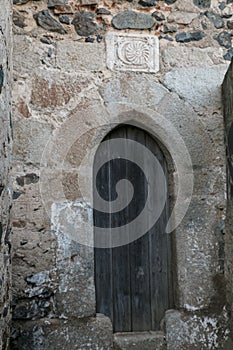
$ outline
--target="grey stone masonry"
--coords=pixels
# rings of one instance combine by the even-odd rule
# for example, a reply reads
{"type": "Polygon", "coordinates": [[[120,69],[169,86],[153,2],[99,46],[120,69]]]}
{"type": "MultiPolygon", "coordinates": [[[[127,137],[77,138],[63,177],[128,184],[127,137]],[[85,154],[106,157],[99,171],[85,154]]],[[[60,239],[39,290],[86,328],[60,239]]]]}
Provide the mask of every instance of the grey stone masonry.
{"type": "MultiPolygon", "coordinates": [[[[232,350],[229,335],[229,307],[232,303],[233,279],[232,275],[233,247],[231,215],[232,199],[228,200],[228,227],[225,235],[225,151],[223,118],[221,106],[221,86],[233,53],[232,31],[233,15],[233,0],[105,0],[13,0],[14,61],[13,112],[14,146],[12,154],[13,214],[12,342],[10,350],[75,349],[107,350],[113,347],[130,348],[178,350],[223,350],[225,343],[232,350]],[[114,326],[107,317],[96,316],[95,253],[93,247],[94,237],[92,198],[94,153],[104,138],[115,126],[128,124],[142,129],[158,141],[168,165],[170,214],[174,229],[171,234],[173,243],[174,309],[162,317],[159,333],[115,338],[112,330],[114,326]]],[[[2,149],[6,151],[2,165],[4,206],[3,210],[5,223],[10,205],[8,198],[8,142],[6,130],[9,126],[7,107],[3,111],[0,126],[2,149]]],[[[233,119],[232,106],[232,67],[224,84],[227,97],[225,112],[227,136],[233,119]]],[[[4,106],[10,98],[7,87],[8,76],[3,45],[3,61],[0,70],[0,97],[4,106]]],[[[9,318],[7,283],[4,276],[2,314],[9,318]]],[[[1,258],[7,265],[8,243],[3,230],[3,254],[1,258]]],[[[9,0],[3,0],[2,13],[1,24],[7,17],[9,0]]]]}
{"type": "Polygon", "coordinates": [[[11,2],[8,0],[2,0],[0,8],[0,91],[0,199],[1,203],[0,210],[0,292],[0,349],[8,349],[10,317],[11,313],[10,305],[11,293],[11,245],[10,241],[11,229],[10,215],[11,201],[11,190],[9,170],[10,170],[11,136],[11,124],[10,120],[11,116],[11,2]]]}
{"type": "MultiPolygon", "coordinates": [[[[233,165],[232,161],[233,149],[233,63],[232,61],[225,78],[222,87],[222,91],[223,107],[225,127],[225,138],[227,154],[226,153],[227,159],[227,206],[225,243],[225,253],[226,261],[225,263],[226,267],[225,271],[227,283],[227,297],[229,305],[231,305],[231,309],[232,311],[233,299],[233,280],[232,276],[233,268],[233,165]]],[[[231,329],[231,334],[233,331],[233,329],[231,329]]]]}

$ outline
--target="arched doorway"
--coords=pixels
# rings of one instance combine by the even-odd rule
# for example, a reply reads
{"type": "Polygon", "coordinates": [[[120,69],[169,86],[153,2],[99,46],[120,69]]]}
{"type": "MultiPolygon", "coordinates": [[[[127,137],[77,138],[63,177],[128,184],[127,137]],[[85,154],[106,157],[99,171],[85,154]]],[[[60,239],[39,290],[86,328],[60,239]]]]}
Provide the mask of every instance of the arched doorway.
{"type": "MultiPolygon", "coordinates": [[[[111,248],[95,248],[95,275],[96,297],[96,311],[109,316],[112,321],[114,332],[127,332],[136,331],[159,330],[161,321],[166,310],[174,306],[172,259],[172,246],[171,235],[164,233],[169,216],[169,205],[168,194],[166,193],[165,206],[159,218],[152,228],[136,241],[122,246],[111,248]]],[[[94,221],[95,227],[104,227],[111,232],[111,228],[125,225],[125,234],[128,234],[126,224],[138,216],[144,206],[149,194],[155,196],[158,201],[164,195],[158,185],[157,175],[151,167],[149,178],[145,179],[142,169],[128,160],[126,146],[125,153],[125,158],[114,159],[105,163],[100,169],[95,169],[99,158],[105,156],[97,149],[94,165],[94,181],[100,196],[109,202],[109,213],[94,210],[94,221]],[[117,212],[111,213],[111,202],[117,198],[116,185],[121,179],[127,179],[132,183],[134,190],[134,195],[127,207],[117,212]]],[[[163,169],[167,181],[168,176],[166,160],[160,148],[152,136],[143,130],[130,125],[121,125],[110,132],[103,141],[115,139],[133,140],[145,146],[155,155],[163,169]]],[[[128,193],[127,183],[125,183],[124,191],[126,199],[131,197],[128,193]]],[[[150,167],[150,163],[143,158],[144,166],[150,167]]],[[[98,200],[94,189],[94,204],[98,200]]]]}

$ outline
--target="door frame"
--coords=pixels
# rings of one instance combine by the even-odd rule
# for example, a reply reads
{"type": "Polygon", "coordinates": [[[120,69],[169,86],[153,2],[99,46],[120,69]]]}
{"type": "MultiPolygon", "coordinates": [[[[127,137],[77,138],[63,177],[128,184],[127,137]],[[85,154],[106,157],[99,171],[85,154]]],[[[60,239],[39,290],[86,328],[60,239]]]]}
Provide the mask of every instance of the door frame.
{"type": "MultiPolygon", "coordinates": [[[[157,141],[153,135],[146,130],[140,127],[136,126],[131,123],[122,123],[111,129],[106,135],[101,142],[103,141],[108,137],[111,139],[112,132],[114,136],[114,131],[126,127],[126,131],[128,127],[135,127],[139,132],[149,136],[149,139],[152,139],[155,145],[158,146],[160,154],[165,160],[165,164],[167,184],[168,189],[167,187],[168,202],[166,202],[168,205],[168,220],[170,215],[170,203],[174,194],[170,193],[170,192],[173,187],[171,183],[171,170],[172,161],[168,165],[167,159],[168,155],[167,153],[167,158],[164,153],[165,149],[161,144],[161,143],[157,141]]],[[[172,299],[172,307],[174,307],[175,297],[176,299],[175,286],[175,279],[176,275],[175,268],[176,264],[175,263],[175,247],[174,242],[173,236],[169,239],[170,243],[170,248],[168,245],[170,255],[171,263],[168,267],[171,274],[172,299]]],[[[95,288],[95,292],[97,293],[96,288],[96,265],[94,269],[95,288]]],[[[94,249],[94,259],[96,263],[96,252],[94,249]]],[[[99,151],[98,147],[95,154],[95,158],[99,151]]],[[[96,172],[93,167],[93,173],[96,172]]],[[[131,332],[126,330],[123,332],[131,332]]],[[[146,232],[143,236],[149,233],[146,232]]],[[[97,312],[101,312],[98,309],[97,312]]],[[[114,322],[114,318],[112,314],[113,320],[114,322]]],[[[117,138],[115,136],[113,139],[117,138]]],[[[94,161],[93,166],[94,166],[95,162],[94,161]]],[[[101,249],[99,253],[101,254],[101,249]]],[[[165,311],[163,316],[165,316],[165,311]]],[[[154,329],[149,329],[152,331],[154,329]]],[[[166,227],[165,225],[164,231],[166,227]]],[[[95,181],[95,179],[92,180],[95,181]]],[[[135,241],[131,242],[132,243],[135,241]]],[[[114,331],[117,332],[119,331],[114,331]]]]}
{"type": "MultiPolygon", "coordinates": [[[[179,211],[175,210],[178,199],[186,194],[189,189],[187,181],[181,182],[182,176],[188,176],[192,180],[192,165],[189,154],[184,141],[177,129],[170,120],[153,110],[146,107],[133,104],[111,103],[106,106],[98,105],[93,105],[79,111],[70,118],[66,126],[60,129],[56,135],[55,142],[58,136],[61,142],[57,159],[64,160],[70,149],[70,145],[77,141],[81,135],[87,135],[88,141],[84,147],[86,153],[90,153],[89,160],[89,165],[86,169],[85,176],[90,183],[88,196],[83,196],[83,192],[76,200],[67,201],[65,195],[52,203],[52,211],[51,207],[51,201],[45,201],[46,208],[51,212],[52,228],[58,242],[62,242],[57,252],[57,269],[64,270],[62,259],[70,250],[73,239],[78,247],[74,249],[80,250],[79,246],[82,245],[81,251],[85,258],[85,263],[81,261],[86,272],[81,275],[81,283],[85,288],[74,288],[75,272],[67,265],[70,275],[70,279],[67,288],[63,291],[63,275],[61,275],[59,285],[61,297],[57,296],[57,307],[66,315],[73,317],[86,317],[96,315],[96,310],[94,276],[94,254],[93,243],[92,202],[93,165],[95,152],[104,137],[119,124],[130,124],[147,131],[159,144],[167,160],[169,181],[170,205],[173,214],[171,220],[174,224],[172,233],[174,245],[175,276],[174,280],[175,308],[183,308],[187,299],[186,282],[183,278],[183,268],[185,264],[185,254],[176,254],[176,251],[182,252],[186,246],[185,236],[189,230],[177,227],[187,210],[189,203],[185,202],[185,208],[181,219],[179,211]],[[71,305],[65,307],[62,302],[69,290],[69,297],[78,301],[79,308],[74,309],[71,305]],[[70,215],[72,215],[72,231],[74,239],[70,236],[70,215]],[[87,238],[84,243],[80,242],[77,232],[81,237],[87,238]],[[67,134],[70,139],[67,144],[67,134]]],[[[52,173],[52,180],[55,187],[60,189],[62,185],[60,180],[62,173],[55,177],[52,173]]],[[[49,153],[55,146],[49,142],[48,147],[49,153]]],[[[48,173],[44,178],[47,184],[48,178],[48,173]]]]}

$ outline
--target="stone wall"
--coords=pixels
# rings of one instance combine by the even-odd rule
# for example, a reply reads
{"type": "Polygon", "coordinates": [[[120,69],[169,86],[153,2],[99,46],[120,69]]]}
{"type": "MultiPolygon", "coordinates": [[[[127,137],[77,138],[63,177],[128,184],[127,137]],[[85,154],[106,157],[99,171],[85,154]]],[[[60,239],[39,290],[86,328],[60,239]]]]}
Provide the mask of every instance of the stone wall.
{"type": "MultiPolygon", "coordinates": [[[[176,308],[182,310],[167,313],[163,330],[167,335],[167,349],[174,350],[171,345],[176,338],[178,349],[222,349],[229,333],[224,271],[225,159],[223,124],[221,105],[221,84],[233,53],[232,40],[233,7],[231,1],[198,1],[194,0],[160,1],[96,1],[90,0],[74,1],[58,0],[40,1],[14,0],[14,121],[14,211],[13,312],[12,349],[65,349],[67,345],[71,349],[103,348],[110,349],[113,345],[111,325],[108,320],[95,314],[95,297],[93,248],[81,245],[83,231],[91,239],[92,232],[86,232],[84,224],[92,222],[92,210],[82,197],[79,186],[79,168],[85,155],[96,146],[112,127],[123,122],[135,124],[147,130],[160,141],[169,155],[177,164],[171,166],[171,174],[175,187],[171,201],[174,205],[176,199],[178,164],[182,163],[184,144],[191,158],[192,168],[186,164],[183,168],[184,195],[189,189],[185,186],[194,171],[194,187],[191,203],[185,218],[173,234],[177,259],[176,308]],[[144,42],[157,46],[155,38],[159,41],[159,66],[153,53],[151,63],[139,68],[135,62],[151,53],[144,42]],[[121,57],[123,49],[117,53],[116,42],[129,45],[130,55],[121,57]],[[190,336],[195,328],[197,344],[190,336]],[[88,328],[97,331],[88,333],[88,328]],[[177,341],[177,331],[181,334],[177,341]]],[[[91,179],[91,169],[85,175],[91,179]]],[[[184,196],[184,206],[189,204],[184,196]]]]}
{"type": "MultiPolygon", "coordinates": [[[[233,194],[232,189],[232,139],[233,105],[233,63],[231,63],[223,83],[223,90],[222,88],[223,96],[224,115],[225,129],[225,135],[227,155],[227,201],[226,224],[226,237],[225,241],[226,249],[226,268],[227,290],[227,294],[228,300],[232,311],[233,299],[232,300],[233,285],[232,276],[233,268],[232,251],[233,253],[232,230],[233,217],[232,194],[233,194]]],[[[233,344],[232,340],[231,347],[233,344]]]]}
{"type": "Polygon", "coordinates": [[[165,1],[151,0],[145,0],[117,1],[109,0],[105,1],[89,0],[50,0],[46,1],[14,0],[15,7],[13,19],[16,26],[18,34],[26,34],[36,38],[46,45],[50,45],[51,52],[57,40],[63,40],[69,38],[73,41],[95,43],[101,43],[106,32],[113,29],[122,30],[129,30],[147,31],[158,36],[162,45],[166,46],[170,43],[181,45],[185,43],[189,46],[195,46],[203,48],[208,47],[220,47],[219,55],[226,60],[230,60],[233,54],[231,29],[233,28],[233,23],[232,16],[233,12],[231,0],[222,1],[214,0],[197,0],[189,1],[169,0],[165,1]]]}
{"type": "Polygon", "coordinates": [[[11,186],[10,174],[11,158],[11,143],[12,139],[11,116],[11,90],[12,86],[11,79],[11,52],[12,48],[11,39],[11,1],[5,0],[1,3],[0,14],[0,93],[0,164],[0,198],[1,202],[0,221],[0,278],[0,349],[8,349],[9,341],[9,330],[11,315],[11,221],[10,216],[12,191],[11,186]]]}

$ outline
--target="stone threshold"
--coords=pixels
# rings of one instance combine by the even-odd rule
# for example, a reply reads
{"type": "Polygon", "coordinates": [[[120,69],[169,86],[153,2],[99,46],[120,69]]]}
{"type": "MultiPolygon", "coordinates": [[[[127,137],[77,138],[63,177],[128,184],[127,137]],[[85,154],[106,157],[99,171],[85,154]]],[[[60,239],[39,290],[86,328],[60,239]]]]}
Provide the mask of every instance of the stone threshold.
{"type": "Polygon", "coordinates": [[[115,333],[114,336],[114,350],[165,350],[166,348],[165,334],[161,331],[147,331],[145,332],[135,332],[115,333]]]}

